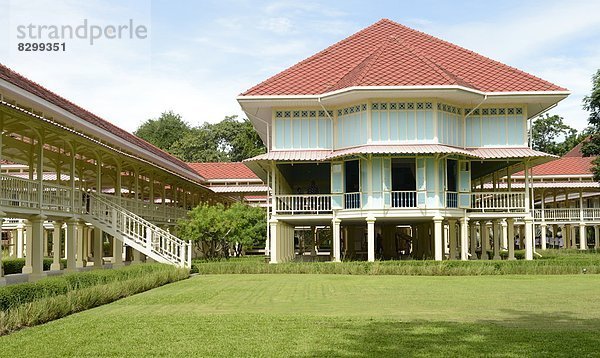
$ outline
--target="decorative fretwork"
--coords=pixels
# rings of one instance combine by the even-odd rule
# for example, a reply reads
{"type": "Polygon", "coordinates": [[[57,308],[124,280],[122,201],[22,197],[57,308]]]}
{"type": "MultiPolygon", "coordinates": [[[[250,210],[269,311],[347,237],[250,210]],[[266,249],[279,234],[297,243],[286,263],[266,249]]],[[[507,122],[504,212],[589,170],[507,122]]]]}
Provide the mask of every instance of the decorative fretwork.
{"type": "Polygon", "coordinates": [[[392,110],[390,111],[399,110],[429,110],[433,109],[433,104],[430,102],[415,102],[417,103],[411,102],[382,102],[378,103],[372,103],[371,108],[373,110],[392,110]]]}

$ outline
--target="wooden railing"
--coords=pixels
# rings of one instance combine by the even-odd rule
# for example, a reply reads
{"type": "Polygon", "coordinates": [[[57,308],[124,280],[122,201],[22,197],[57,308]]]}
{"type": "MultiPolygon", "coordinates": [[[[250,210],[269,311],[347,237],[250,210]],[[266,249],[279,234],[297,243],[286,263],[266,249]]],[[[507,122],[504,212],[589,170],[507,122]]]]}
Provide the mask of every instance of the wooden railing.
{"type": "Polygon", "coordinates": [[[332,212],[331,203],[331,194],[320,194],[316,195],[308,194],[302,194],[300,195],[278,195],[275,200],[276,204],[276,208],[275,209],[277,213],[288,214],[328,214],[332,212]]]}
{"type": "Polygon", "coordinates": [[[359,192],[355,192],[351,193],[345,193],[344,196],[344,209],[357,209],[361,208],[361,193],[359,192]]]}
{"type": "MultiPolygon", "coordinates": [[[[83,193],[77,188],[73,198],[73,189],[69,186],[59,185],[47,182],[41,182],[41,201],[38,195],[40,188],[40,182],[8,175],[0,174],[0,205],[4,206],[72,213],[70,212],[80,213],[85,209],[86,201],[83,193]]],[[[127,210],[148,220],[159,222],[174,222],[186,216],[187,210],[183,208],[166,205],[152,203],[131,198],[118,197],[107,194],[100,194],[99,196],[120,206],[127,210]]]]}
{"type": "Polygon", "coordinates": [[[600,221],[600,208],[584,208],[582,211],[578,208],[548,208],[546,209],[538,209],[534,210],[534,218],[538,221],[542,221],[557,222],[561,221],[566,222],[570,221],[574,222],[587,221],[600,221]]]}
{"type": "Polygon", "coordinates": [[[500,211],[525,212],[525,191],[519,192],[475,192],[471,193],[471,210],[488,211],[500,211]]]}
{"type": "Polygon", "coordinates": [[[182,240],[135,214],[101,196],[91,193],[83,192],[82,195],[86,198],[87,204],[82,215],[89,216],[88,220],[95,225],[103,225],[105,230],[113,235],[118,235],[122,237],[124,243],[160,262],[172,264],[183,267],[191,267],[191,258],[192,244],[182,240]]]}
{"type": "Polygon", "coordinates": [[[416,198],[417,198],[417,191],[391,191],[391,206],[394,208],[413,208],[417,206],[416,198]]]}

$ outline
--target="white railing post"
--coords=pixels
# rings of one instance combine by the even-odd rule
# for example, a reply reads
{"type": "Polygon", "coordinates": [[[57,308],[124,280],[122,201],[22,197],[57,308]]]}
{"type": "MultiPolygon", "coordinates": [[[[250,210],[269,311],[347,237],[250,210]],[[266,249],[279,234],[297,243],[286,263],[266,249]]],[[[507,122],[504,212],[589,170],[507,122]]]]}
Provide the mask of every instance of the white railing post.
{"type": "Polygon", "coordinates": [[[190,267],[191,269],[192,259],[192,242],[190,239],[187,244],[188,250],[188,267],[190,267]]]}

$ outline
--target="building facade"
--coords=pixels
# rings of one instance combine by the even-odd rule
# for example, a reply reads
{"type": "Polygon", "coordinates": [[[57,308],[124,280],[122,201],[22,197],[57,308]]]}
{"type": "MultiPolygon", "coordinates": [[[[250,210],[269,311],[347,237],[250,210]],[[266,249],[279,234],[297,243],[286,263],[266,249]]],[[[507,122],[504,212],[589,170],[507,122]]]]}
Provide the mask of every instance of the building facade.
{"type": "Polygon", "coordinates": [[[344,258],[406,258],[451,259],[500,258],[500,248],[509,246],[509,258],[514,258],[514,246],[506,245],[507,237],[515,237],[515,221],[522,222],[527,259],[533,259],[534,215],[530,176],[530,168],[553,157],[528,147],[528,121],[567,96],[565,89],[452,44],[387,20],[382,20],[259,84],[240,95],[238,101],[267,146],[268,153],[247,160],[246,164],[269,185],[271,205],[269,216],[270,233],[269,246],[271,263],[295,259],[295,228],[327,226],[332,228],[331,259],[336,262],[344,258]],[[511,175],[523,171],[524,186],[512,187],[511,175]]]}

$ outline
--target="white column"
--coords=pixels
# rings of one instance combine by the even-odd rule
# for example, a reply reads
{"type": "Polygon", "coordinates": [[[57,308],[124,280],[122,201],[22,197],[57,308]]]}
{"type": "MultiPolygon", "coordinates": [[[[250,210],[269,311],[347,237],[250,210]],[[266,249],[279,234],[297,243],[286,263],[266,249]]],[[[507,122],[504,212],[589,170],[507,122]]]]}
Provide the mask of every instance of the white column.
{"type": "Polygon", "coordinates": [[[595,245],[595,249],[599,249],[600,247],[600,237],[599,239],[600,231],[600,226],[598,225],[594,225],[594,235],[595,245]]]}
{"type": "Polygon", "coordinates": [[[500,222],[500,224],[502,243],[501,250],[507,250],[508,246],[508,241],[507,224],[506,219],[502,219],[500,222]]]}
{"type": "Polygon", "coordinates": [[[94,249],[93,260],[95,269],[102,268],[103,262],[103,233],[101,229],[94,227],[93,231],[94,239],[94,249]]]}
{"type": "Polygon", "coordinates": [[[540,226],[541,232],[541,237],[540,246],[541,250],[546,250],[547,246],[546,248],[547,225],[544,223],[543,222],[540,226]]]}
{"type": "Polygon", "coordinates": [[[137,250],[134,248],[132,248],[132,264],[139,264],[142,262],[141,257],[141,253],[137,250]]]}
{"type": "Polygon", "coordinates": [[[24,225],[25,223],[24,240],[25,244],[25,248],[23,249],[23,253],[25,257],[25,264],[22,270],[22,273],[26,273],[28,274],[32,273],[32,256],[31,252],[33,248],[33,230],[31,221],[25,220],[24,225]]]}
{"type": "Polygon", "coordinates": [[[514,253],[515,236],[514,225],[514,219],[512,218],[508,218],[507,220],[506,218],[507,228],[507,236],[508,256],[508,260],[514,260],[516,259],[514,253]]]}
{"type": "MultiPolygon", "coordinates": [[[[2,262],[3,251],[2,242],[0,239],[0,286],[2,286],[6,284],[6,279],[4,278],[4,274],[2,262]]],[[[4,212],[0,211],[0,232],[3,220],[6,215],[4,212]]],[[[1,139],[2,133],[0,128],[0,130],[0,152],[1,150],[1,139]]]]}
{"type": "Polygon", "coordinates": [[[28,232],[28,238],[27,257],[29,258],[31,265],[31,270],[29,273],[29,281],[36,281],[43,277],[43,231],[45,230],[43,226],[46,217],[42,215],[36,215],[31,219],[32,226],[32,230],[30,234],[28,232]]]}
{"type": "Polygon", "coordinates": [[[336,262],[340,262],[341,260],[340,236],[340,226],[341,220],[334,218],[332,221],[332,225],[333,233],[332,237],[333,243],[333,261],[336,262]]]}
{"type": "Polygon", "coordinates": [[[86,238],[87,232],[89,229],[81,222],[77,224],[76,252],[76,267],[79,268],[85,267],[87,256],[85,252],[85,248],[84,241],[86,238]]]}
{"type": "Polygon", "coordinates": [[[113,237],[112,239],[113,241],[113,268],[119,267],[123,265],[123,242],[113,237]]]}
{"type": "Polygon", "coordinates": [[[61,240],[60,238],[62,223],[54,221],[53,224],[52,240],[53,262],[50,269],[53,270],[61,270],[60,256],[61,248],[61,240]]]}
{"type": "Polygon", "coordinates": [[[456,220],[452,219],[448,220],[449,225],[449,229],[448,233],[449,239],[449,259],[454,261],[457,257],[456,253],[457,249],[457,239],[456,220]]]}
{"type": "Polygon", "coordinates": [[[434,227],[434,259],[437,261],[441,261],[443,258],[443,237],[442,239],[443,233],[443,217],[439,216],[433,217],[434,227]]]}
{"type": "Polygon", "coordinates": [[[533,260],[533,222],[532,217],[528,216],[524,218],[525,226],[525,260],[533,260]]]}
{"type": "Polygon", "coordinates": [[[464,217],[460,219],[460,259],[464,261],[469,259],[468,258],[468,247],[469,239],[468,218],[464,217]]]}
{"type": "Polygon", "coordinates": [[[277,218],[271,218],[270,222],[270,263],[280,263],[279,251],[279,247],[278,240],[280,234],[278,229],[279,227],[277,218]]]}
{"type": "Polygon", "coordinates": [[[487,260],[489,259],[487,251],[489,246],[489,233],[487,228],[487,224],[485,220],[481,220],[483,221],[480,221],[480,230],[481,252],[481,259],[483,260],[487,260]]]}
{"type": "Polygon", "coordinates": [[[16,228],[17,233],[16,244],[16,254],[17,258],[23,258],[24,256],[24,252],[25,224],[23,220],[20,220],[18,224],[17,225],[17,230],[16,228]]]}
{"type": "Polygon", "coordinates": [[[492,221],[493,249],[493,260],[501,260],[500,251],[501,238],[499,221],[500,220],[496,219],[492,221]]]}
{"type": "Polygon", "coordinates": [[[48,257],[49,256],[48,243],[48,229],[47,231],[44,227],[43,234],[43,255],[44,257],[48,257]]]}
{"type": "Polygon", "coordinates": [[[374,262],[375,260],[375,230],[374,226],[376,219],[377,218],[371,217],[367,217],[366,222],[367,220],[367,236],[368,246],[367,244],[368,250],[368,261],[370,262],[374,262]]]}
{"type": "Polygon", "coordinates": [[[470,256],[470,260],[478,260],[476,251],[477,247],[477,222],[473,221],[472,221],[470,225],[470,256]]]}
{"type": "Polygon", "coordinates": [[[580,250],[587,250],[587,238],[586,227],[585,223],[581,222],[579,225],[579,230],[580,246],[580,250]]]}
{"type": "Polygon", "coordinates": [[[77,226],[77,220],[71,219],[66,222],[66,230],[65,251],[67,262],[67,266],[65,271],[72,272],[76,270],[76,242],[78,233],[77,226]]]}

